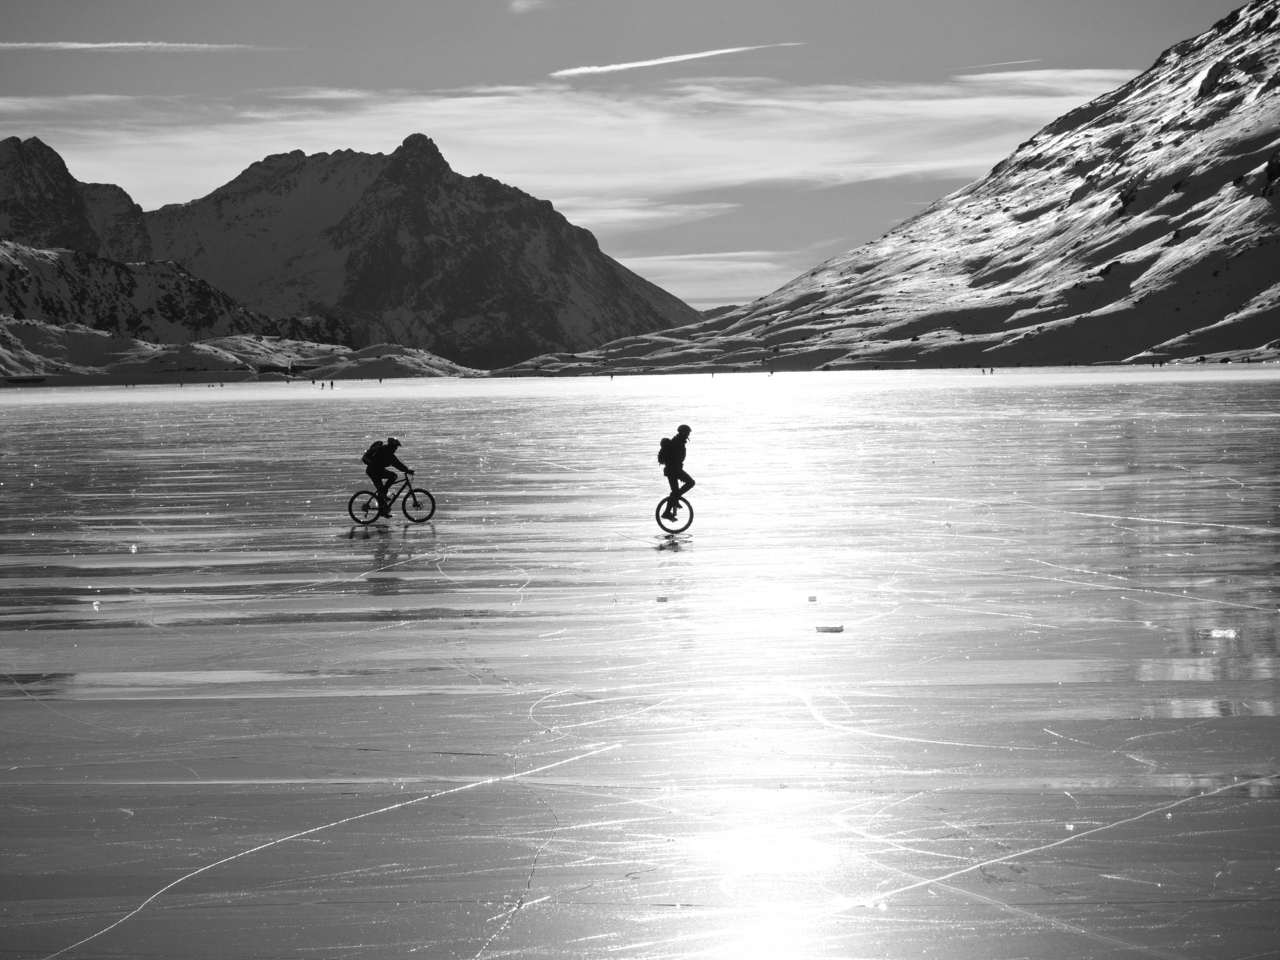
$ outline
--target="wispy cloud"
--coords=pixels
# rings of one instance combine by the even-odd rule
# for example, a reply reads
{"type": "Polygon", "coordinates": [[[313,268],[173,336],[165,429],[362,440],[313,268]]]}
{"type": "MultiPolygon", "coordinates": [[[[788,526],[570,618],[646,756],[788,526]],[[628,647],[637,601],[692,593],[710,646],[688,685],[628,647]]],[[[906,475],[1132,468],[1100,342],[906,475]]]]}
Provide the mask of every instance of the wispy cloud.
{"type": "Polygon", "coordinates": [[[575,221],[598,230],[624,230],[712,215],[713,208],[683,198],[698,191],[777,181],[830,185],[896,177],[975,177],[1045,123],[1132,78],[1133,70],[1029,70],[964,75],[937,84],[852,85],[792,85],[761,79],[715,79],[626,92],[574,88],[556,84],[430,92],[315,89],[264,92],[245,100],[107,96],[56,98],[0,97],[0,127],[24,136],[37,135],[61,152],[78,179],[120,183],[146,208],[201,196],[265,155],[299,149],[389,151],[412,131],[429,134],[460,173],[486,173],[573,211],[575,221]]]}
{"type": "Polygon", "coordinates": [[[555,207],[572,222],[590,229],[603,229],[617,232],[686,223],[711,217],[736,209],[738,204],[723,202],[688,203],[668,198],[622,197],[606,197],[586,195],[556,197],[555,207]]]}
{"type": "Polygon", "coordinates": [[[796,251],[751,250],[688,254],[619,257],[620,262],[633,271],[665,289],[676,291],[689,304],[700,309],[742,301],[775,289],[792,279],[807,266],[812,266],[813,258],[796,251]],[[754,291],[745,297],[742,291],[754,291]]]}
{"type": "Polygon", "coordinates": [[[548,9],[551,5],[550,0],[510,0],[509,5],[509,10],[513,13],[518,15],[541,9],[548,9]]]}
{"type": "Polygon", "coordinates": [[[285,48],[238,44],[181,43],[152,41],[106,42],[51,41],[47,42],[0,42],[0,50],[122,52],[205,52],[258,51],[277,52],[285,48]]]}
{"type": "Polygon", "coordinates": [[[647,60],[599,66],[585,66],[562,69],[549,74],[555,78],[563,78],[575,76],[616,72],[731,54],[778,47],[802,46],[802,43],[788,42],[762,45],[728,48],[658,58],[647,60]]]}

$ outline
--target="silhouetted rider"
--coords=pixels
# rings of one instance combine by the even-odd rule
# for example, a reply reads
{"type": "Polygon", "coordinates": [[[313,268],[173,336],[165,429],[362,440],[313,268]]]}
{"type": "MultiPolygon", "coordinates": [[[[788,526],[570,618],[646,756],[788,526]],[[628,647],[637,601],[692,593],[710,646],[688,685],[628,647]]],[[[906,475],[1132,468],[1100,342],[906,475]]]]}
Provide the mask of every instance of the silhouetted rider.
{"type": "Polygon", "coordinates": [[[366,474],[374,483],[379,503],[379,516],[390,517],[386,502],[386,490],[396,481],[397,477],[389,468],[394,467],[410,475],[414,472],[400,461],[395,454],[396,449],[401,445],[399,440],[390,436],[386,442],[375,441],[361,458],[366,465],[366,474]]]}
{"type": "Polygon", "coordinates": [[[687,425],[682,424],[678,428],[675,436],[666,441],[662,446],[664,474],[668,479],[671,490],[667,508],[663,515],[667,519],[676,520],[679,499],[695,486],[695,481],[683,468],[686,457],[686,445],[692,429],[687,425]]]}

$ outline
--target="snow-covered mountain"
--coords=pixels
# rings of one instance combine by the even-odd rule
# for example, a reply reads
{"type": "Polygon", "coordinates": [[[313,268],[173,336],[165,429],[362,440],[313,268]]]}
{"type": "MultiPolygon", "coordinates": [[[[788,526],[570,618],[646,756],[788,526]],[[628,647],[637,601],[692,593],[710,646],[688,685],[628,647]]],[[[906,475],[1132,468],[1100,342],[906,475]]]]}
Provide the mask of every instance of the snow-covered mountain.
{"type": "Polygon", "coordinates": [[[246,309],[230,297],[171,262],[156,261],[124,263],[69,249],[38,249],[0,239],[0,313],[56,323],[75,323],[120,335],[173,344],[236,334],[265,334],[341,344],[349,335],[342,322],[320,317],[269,317],[246,309]]]}
{"type": "Polygon", "coordinates": [[[823,264],[760,300],[698,323],[652,336],[622,339],[585,355],[536,357],[511,372],[582,373],[653,369],[798,369],[880,366],[971,366],[1163,361],[1218,353],[1240,359],[1275,358],[1280,328],[1280,0],[1253,0],[1202,35],[1174,46],[1138,78],[1049,124],[985,176],[871,243],[823,264]]]}
{"type": "Polygon", "coordinates": [[[254,310],[274,315],[319,314],[344,318],[359,343],[393,341],[417,346],[474,366],[496,366],[550,350],[583,350],[619,336],[659,330],[698,319],[694,309],[603,255],[591,233],[568,223],[550,204],[485,176],[466,177],[453,172],[430,138],[415,133],[390,155],[345,151],[307,156],[300,151],[266,158],[205,198],[145,214],[154,256],[174,260],[254,310]]]}

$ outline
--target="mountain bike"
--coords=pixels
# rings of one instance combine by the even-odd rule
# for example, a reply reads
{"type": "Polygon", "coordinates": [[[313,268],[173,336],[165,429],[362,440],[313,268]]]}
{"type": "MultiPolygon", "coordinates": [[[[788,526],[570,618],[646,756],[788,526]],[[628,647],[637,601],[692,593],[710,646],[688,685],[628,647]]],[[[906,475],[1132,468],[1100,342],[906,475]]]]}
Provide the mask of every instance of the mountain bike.
{"type": "MultiPolygon", "coordinates": [[[[405,473],[398,482],[393,482],[386,492],[386,508],[389,513],[397,499],[401,498],[401,508],[404,515],[410,522],[421,523],[430,519],[434,514],[436,507],[434,496],[424,488],[414,488],[410,486],[412,473],[405,473]]],[[[353,521],[360,525],[372,524],[379,518],[380,512],[377,494],[373,491],[360,490],[349,499],[348,511],[353,521]]]]}
{"type": "Polygon", "coordinates": [[[681,496],[678,500],[676,509],[677,519],[672,520],[665,518],[664,514],[670,500],[670,494],[660,500],[655,511],[655,518],[660,528],[664,531],[671,534],[681,533],[689,528],[693,521],[694,511],[690,502],[681,496]]]}

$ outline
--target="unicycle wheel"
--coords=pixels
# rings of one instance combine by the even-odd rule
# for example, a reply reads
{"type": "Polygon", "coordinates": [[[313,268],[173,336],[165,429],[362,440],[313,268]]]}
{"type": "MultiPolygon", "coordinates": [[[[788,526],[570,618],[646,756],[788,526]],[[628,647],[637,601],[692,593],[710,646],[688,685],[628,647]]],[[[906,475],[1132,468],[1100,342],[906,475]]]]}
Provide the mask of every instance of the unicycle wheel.
{"type": "Polygon", "coordinates": [[[677,500],[676,519],[668,519],[664,514],[671,498],[667,496],[660,500],[655,511],[655,520],[663,531],[672,534],[680,533],[688,529],[693,522],[694,511],[692,506],[683,496],[677,500]]]}

